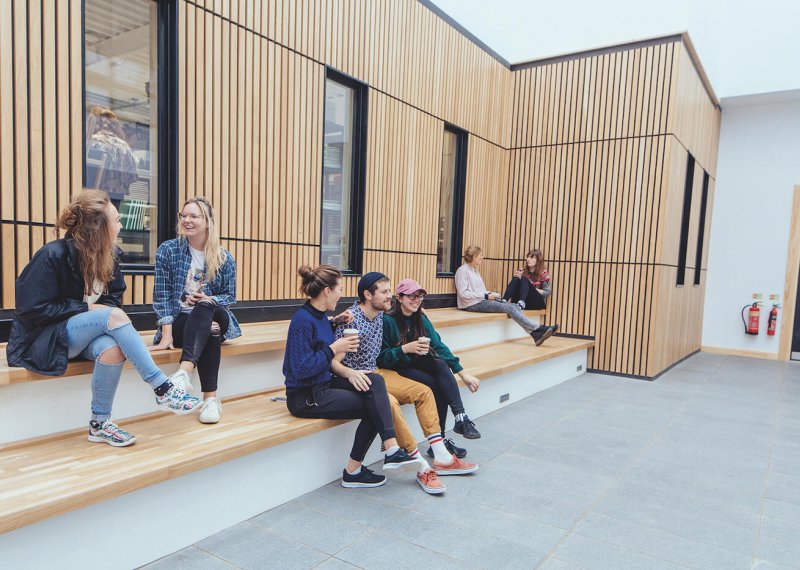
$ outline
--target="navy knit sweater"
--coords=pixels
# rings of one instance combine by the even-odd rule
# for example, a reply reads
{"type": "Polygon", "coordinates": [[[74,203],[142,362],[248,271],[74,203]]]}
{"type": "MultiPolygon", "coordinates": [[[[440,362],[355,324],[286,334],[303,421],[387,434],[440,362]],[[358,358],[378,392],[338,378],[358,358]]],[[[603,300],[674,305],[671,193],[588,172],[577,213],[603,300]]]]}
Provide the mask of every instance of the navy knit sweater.
{"type": "Polygon", "coordinates": [[[331,363],[334,355],[329,345],[335,341],[331,325],[324,312],[318,310],[312,306],[310,302],[306,302],[292,317],[288,331],[283,367],[287,392],[291,392],[300,388],[306,388],[316,384],[329,381],[331,376],[331,363]]]}

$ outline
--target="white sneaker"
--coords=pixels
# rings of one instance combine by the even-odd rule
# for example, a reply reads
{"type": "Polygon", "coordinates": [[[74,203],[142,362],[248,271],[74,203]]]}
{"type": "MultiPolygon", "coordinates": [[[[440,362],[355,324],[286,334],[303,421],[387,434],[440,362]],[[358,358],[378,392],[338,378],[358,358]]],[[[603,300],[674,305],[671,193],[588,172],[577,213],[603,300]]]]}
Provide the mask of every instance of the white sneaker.
{"type": "Polygon", "coordinates": [[[215,397],[210,397],[204,400],[204,406],[199,418],[199,422],[206,424],[214,424],[219,422],[221,414],[221,401],[215,397]]]}
{"type": "Polygon", "coordinates": [[[169,379],[173,385],[178,386],[188,393],[193,387],[191,383],[191,375],[184,370],[179,369],[169,377],[169,379]]]}

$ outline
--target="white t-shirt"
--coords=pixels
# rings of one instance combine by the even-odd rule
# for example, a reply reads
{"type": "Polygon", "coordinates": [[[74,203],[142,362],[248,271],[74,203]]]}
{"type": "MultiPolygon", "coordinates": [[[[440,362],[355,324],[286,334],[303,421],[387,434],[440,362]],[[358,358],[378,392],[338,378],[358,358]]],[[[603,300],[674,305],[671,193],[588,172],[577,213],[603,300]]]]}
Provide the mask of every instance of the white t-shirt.
{"type": "MultiPolygon", "coordinates": [[[[194,293],[201,291],[204,284],[205,270],[205,255],[204,251],[196,250],[190,246],[189,248],[191,255],[191,264],[185,280],[184,298],[194,293]]],[[[182,299],[180,303],[182,312],[191,312],[194,307],[189,305],[182,299]]]]}
{"type": "Polygon", "coordinates": [[[88,304],[94,304],[100,297],[103,294],[104,288],[103,284],[99,281],[95,280],[92,287],[92,295],[84,295],[83,301],[88,304]]]}

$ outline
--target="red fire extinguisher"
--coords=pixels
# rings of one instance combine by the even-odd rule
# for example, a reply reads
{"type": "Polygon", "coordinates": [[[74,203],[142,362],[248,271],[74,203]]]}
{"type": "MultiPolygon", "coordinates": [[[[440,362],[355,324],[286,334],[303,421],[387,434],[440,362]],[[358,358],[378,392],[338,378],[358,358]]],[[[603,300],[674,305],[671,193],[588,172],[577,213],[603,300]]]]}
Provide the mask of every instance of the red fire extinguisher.
{"type": "Polygon", "coordinates": [[[769,314],[768,323],[767,336],[774,336],[776,331],[776,325],[779,305],[773,304],[772,308],[769,314]]]}
{"type": "Polygon", "coordinates": [[[761,303],[755,302],[751,304],[745,305],[742,310],[742,319],[745,329],[745,333],[751,335],[759,335],[760,310],[759,305],[761,303]],[[747,320],[745,321],[744,311],[749,307],[747,320]]]}

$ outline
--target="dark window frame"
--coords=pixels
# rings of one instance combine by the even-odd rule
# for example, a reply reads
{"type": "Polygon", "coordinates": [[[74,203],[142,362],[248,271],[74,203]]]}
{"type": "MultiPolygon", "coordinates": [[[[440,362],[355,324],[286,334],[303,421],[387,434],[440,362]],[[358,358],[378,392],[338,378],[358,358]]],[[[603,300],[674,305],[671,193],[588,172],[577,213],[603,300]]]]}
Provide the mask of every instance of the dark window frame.
{"type": "MultiPolygon", "coordinates": [[[[158,154],[157,197],[158,201],[157,214],[157,239],[159,244],[176,236],[176,224],[178,209],[178,170],[179,166],[178,145],[179,128],[178,111],[178,91],[179,11],[178,0],[155,0],[157,5],[158,95],[158,154]]],[[[85,68],[86,64],[85,41],[86,25],[85,21],[86,7],[86,0],[82,0],[81,26],[82,88],[82,185],[86,185],[86,169],[85,164],[86,150],[86,85],[85,68]]],[[[123,273],[129,275],[154,275],[154,264],[121,263],[120,267],[123,273]]]]}
{"type": "Polygon", "coordinates": [[[704,247],[704,242],[707,210],[708,194],[709,190],[710,176],[708,172],[704,170],[700,210],[698,228],[698,238],[696,250],[696,257],[693,282],[693,286],[699,286],[701,281],[701,272],[704,247]]]}
{"type": "Polygon", "coordinates": [[[680,287],[685,285],[685,278],[688,249],[688,237],[691,214],[694,175],[696,162],[694,156],[690,153],[688,153],[682,213],[677,266],[676,286],[680,287]]]}
{"type": "MultiPolygon", "coordinates": [[[[461,254],[463,246],[463,234],[467,168],[468,146],[468,132],[449,123],[445,123],[444,130],[457,136],[456,150],[453,203],[453,221],[450,239],[452,244],[451,257],[449,264],[449,271],[437,271],[436,277],[448,278],[453,277],[460,264],[461,254]]],[[[441,201],[441,187],[439,197],[441,201]]]]}
{"type": "MultiPolygon", "coordinates": [[[[354,97],[352,144],[352,158],[351,205],[350,248],[349,255],[351,269],[341,270],[343,275],[358,276],[363,272],[364,227],[366,192],[368,110],[369,88],[367,84],[330,66],[325,66],[325,84],[323,94],[323,103],[327,97],[327,81],[330,80],[352,89],[354,97]]],[[[322,234],[324,218],[322,210],[323,206],[320,199],[320,244],[319,259],[322,263],[322,234]]],[[[321,178],[320,197],[323,196],[325,180],[321,178]]],[[[320,151],[324,158],[324,142],[320,151]]],[[[325,118],[323,109],[323,126],[325,118]]]]}

